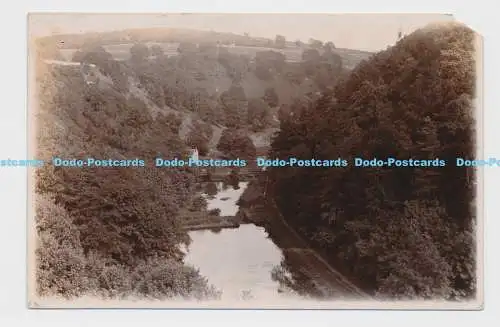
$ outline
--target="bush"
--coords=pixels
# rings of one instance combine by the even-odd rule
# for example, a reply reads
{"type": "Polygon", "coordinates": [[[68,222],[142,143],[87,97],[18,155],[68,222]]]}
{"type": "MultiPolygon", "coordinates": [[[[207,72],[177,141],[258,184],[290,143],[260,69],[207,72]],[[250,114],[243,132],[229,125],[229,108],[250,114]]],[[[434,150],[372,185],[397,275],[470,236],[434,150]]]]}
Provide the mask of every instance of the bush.
{"type": "Polygon", "coordinates": [[[273,77],[273,72],[269,66],[262,64],[257,63],[256,65],[255,72],[256,77],[260,79],[260,80],[267,81],[271,80],[273,77]]]}
{"type": "Polygon", "coordinates": [[[209,215],[214,216],[219,216],[221,211],[219,208],[215,208],[210,210],[209,211],[209,215]]]}
{"type": "Polygon", "coordinates": [[[275,108],[273,107],[277,107],[279,104],[279,99],[277,94],[274,88],[267,88],[263,97],[264,101],[266,101],[269,106],[275,108]]]}
{"type": "Polygon", "coordinates": [[[190,147],[198,149],[199,155],[206,156],[208,153],[210,149],[209,148],[209,144],[207,139],[198,133],[196,131],[192,130],[189,135],[187,141],[187,143],[190,147]]]}
{"type": "Polygon", "coordinates": [[[262,100],[263,99],[251,99],[248,104],[247,122],[251,127],[255,131],[260,131],[267,127],[270,123],[271,118],[270,109],[267,103],[262,100]]]}
{"type": "Polygon", "coordinates": [[[247,110],[247,102],[245,93],[243,88],[239,85],[232,85],[229,90],[222,93],[219,100],[223,107],[225,118],[225,122],[226,126],[233,128],[237,128],[241,127],[246,120],[247,110]]]}
{"type": "Polygon", "coordinates": [[[317,49],[307,49],[303,51],[302,56],[302,60],[305,61],[313,61],[313,62],[322,60],[319,52],[317,49]]]}
{"type": "Polygon", "coordinates": [[[205,209],[207,205],[207,202],[205,198],[201,196],[198,196],[193,199],[190,210],[193,211],[201,211],[205,209]]]}
{"type": "Polygon", "coordinates": [[[216,149],[234,159],[238,158],[243,159],[247,158],[248,159],[255,158],[256,152],[255,146],[250,138],[243,132],[239,130],[233,129],[225,129],[222,134],[216,149]]]}
{"type": "Polygon", "coordinates": [[[131,58],[132,61],[136,61],[138,62],[142,61],[146,59],[151,55],[150,50],[145,44],[137,43],[132,46],[130,50],[131,58]]]}
{"type": "Polygon", "coordinates": [[[164,54],[164,52],[163,48],[159,45],[152,45],[150,49],[150,53],[155,56],[163,56],[164,54]]]}

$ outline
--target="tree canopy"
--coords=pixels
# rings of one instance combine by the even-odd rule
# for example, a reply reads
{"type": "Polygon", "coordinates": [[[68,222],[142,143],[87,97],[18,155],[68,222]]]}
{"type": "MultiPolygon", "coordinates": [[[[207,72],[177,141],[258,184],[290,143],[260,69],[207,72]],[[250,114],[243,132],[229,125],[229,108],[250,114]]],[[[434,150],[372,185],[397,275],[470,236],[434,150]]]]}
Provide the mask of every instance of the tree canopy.
{"type": "Polygon", "coordinates": [[[445,167],[359,168],[352,165],[334,169],[282,167],[268,170],[274,185],[276,201],[287,220],[347,275],[368,291],[382,298],[432,298],[457,299],[474,296],[476,291],[474,226],[476,217],[473,205],[475,184],[473,168],[454,167],[454,157],[474,158],[474,124],[472,102],[475,96],[474,32],[460,24],[419,30],[401,40],[396,46],[380,52],[358,66],[344,82],[337,84],[334,91],[325,93],[321,98],[282,122],[280,131],[272,145],[272,157],[322,158],[330,159],[339,157],[350,160],[358,156],[366,158],[396,158],[443,159],[449,163],[445,167]]]}

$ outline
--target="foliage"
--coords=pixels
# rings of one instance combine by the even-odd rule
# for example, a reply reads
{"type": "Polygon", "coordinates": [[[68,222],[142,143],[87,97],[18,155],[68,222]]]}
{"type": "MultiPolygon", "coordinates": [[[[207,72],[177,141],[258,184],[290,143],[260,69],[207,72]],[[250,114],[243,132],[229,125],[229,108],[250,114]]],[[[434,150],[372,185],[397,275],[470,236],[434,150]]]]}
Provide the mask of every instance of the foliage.
{"type": "Polygon", "coordinates": [[[341,75],[342,75],[343,67],[342,59],[338,53],[333,52],[331,45],[325,45],[325,50],[322,55],[316,48],[304,50],[302,56],[303,61],[302,66],[305,75],[312,79],[322,91],[331,90],[338,81],[341,75]]]}
{"type": "Polygon", "coordinates": [[[187,55],[189,54],[193,54],[199,51],[196,44],[189,42],[183,42],[179,44],[178,51],[181,54],[187,55]]]}
{"type": "Polygon", "coordinates": [[[271,118],[271,114],[269,105],[261,99],[255,98],[257,99],[251,99],[248,103],[247,122],[251,127],[253,131],[260,131],[269,126],[271,118]]]}
{"type": "Polygon", "coordinates": [[[150,49],[150,51],[151,55],[156,56],[162,56],[164,55],[164,51],[162,47],[159,45],[152,45],[150,49]]]}
{"type": "Polygon", "coordinates": [[[113,59],[112,55],[105,50],[102,46],[89,46],[75,52],[72,60],[76,62],[96,65],[104,75],[110,77],[119,92],[124,92],[128,91],[129,84],[128,77],[128,68],[123,64],[113,59]]]}
{"type": "Polygon", "coordinates": [[[205,188],[205,190],[206,194],[210,197],[212,197],[216,195],[218,191],[217,186],[215,183],[216,182],[208,182],[205,188]]]}
{"type": "MultiPolygon", "coordinates": [[[[186,146],[178,137],[180,123],[175,115],[165,116],[159,113],[154,119],[144,102],[134,97],[128,98],[113,88],[98,88],[86,86],[79,72],[65,66],[57,68],[46,67],[37,78],[40,82],[39,92],[53,96],[40,96],[37,136],[37,157],[49,161],[54,156],[69,158],[126,159],[137,158],[146,159],[146,167],[98,167],[67,168],[45,165],[36,171],[36,222],[38,239],[37,256],[37,283],[39,295],[48,296],[55,295],[69,297],[92,295],[111,297],[132,296],[148,297],[195,296],[218,296],[194,269],[184,266],[180,244],[189,242],[189,237],[183,229],[177,212],[187,206],[194,186],[194,175],[187,169],[156,169],[152,162],[156,155],[186,156],[186,146]]],[[[86,60],[99,58],[107,60],[105,53],[97,52],[86,56],[86,60]]]]}
{"type": "Polygon", "coordinates": [[[355,168],[352,162],[347,167],[332,169],[283,167],[268,170],[273,183],[276,202],[289,223],[293,226],[346,275],[369,292],[383,298],[420,299],[460,299],[474,297],[476,289],[474,237],[475,211],[471,204],[474,199],[475,173],[472,169],[454,167],[454,157],[474,158],[474,124],[472,102],[475,96],[473,32],[464,26],[453,25],[422,29],[406,37],[395,46],[379,53],[357,67],[346,80],[336,85],[334,94],[330,91],[310,105],[302,105],[300,110],[282,109],[281,130],[272,143],[272,157],[285,158],[289,157],[325,159],[342,158],[351,160],[355,157],[373,158],[430,159],[439,158],[447,161],[446,167],[355,168]]]}
{"type": "Polygon", "coordinates": [[[241,127],[244,123],[246,119],[248,103],[246,97],[244,89],[239,85],[233,84],[228,90],[222,93],[219,100],[223,107],[225,117],[224,121],[226,126],[233,128],[237,128],[241,127]]]}
{"type": "Polygon", "coordinates": [[[146,59],[150,56],[151,52],[149,48],[144,44],[140,43],[137,43],[132,46],[130,50],[131,58],[132,61],[140,62],[146,59]]]}
{"type": "Polygon", "coordinates": [[[323,42],[319,40],[312,38],[310,38],[309,41],[309,46],[314,49],[319,49],[323,47],[323,42]]]}
{"type": "Polygon", "coordinates": [[[214,208],[214,209],[209,210],[209,215],[215,216],[219,216],[221,212],[222,211],[218,208],[214,208]]]}
{"type": "Polygon", "coordinates": [[[284,36],[280,35],[276,35],[275,40],[275,46],[278,48],[285,48],[286,46],[286,38],[284,36]]]}
{"type": "Polygon", "coordinates": [[[256,154],[256,150],[252,140],[248,137],[244,131],[236,129],[228,129],[230,128],[224,130],[217,146],[217,149],[233,159],[239,158],[244,159],[254,158],[256,154]]]}
{"type": "Polygon", "coordinates": [[[240,176],[239,175],[238,171],[234,169],[232,169],[230,173],[225,177],[224,182],[225,184],[230,186],[234,189],[236,190],[239,189],[240,176]]]}
{"type": "Polygon", "coordinates": [[[302,60],[305,61],[319,61],[321,57],[321,56],[318,50],[316,49],[305,49],[302,54],[302,60]]]}
{"type": "Polygon", "coordinates": [[[192,199],[191,205],[189,209],[192,211],[198,212],[199,211],[207,207],[207,203],[206,199],[202,196],[197,196],[192,199]]]}
{"type": "Polygon", "coordinates": [[[213,133],[211,126],[200,121],[195,121],[187,136],[187,143],[190,147],[194,147],[198,149],[200,155],[204,156],[208,154],[209,148],[209,141],[213,133]]]}
{"type": "Polygon", "coordinates": [[[256,53],[255,61],[256,65],[255,74],[259,79],[264,80],[268,80],[272,79],[275,73],[281,73],[284,69],[286,65],[285,57],[282,53],[273,51],[261,51],[256,53]]]}
{"type": "Polygon", "coordinates": [[[248,70],[249,63],[249,59],[245,56],[241,55],[238,55],[231,53],[225,49],[220,49],[219,52],[218,61],[226,70],[228,76],[232,79],[233,83],[239,83],[245,77],[248,70]]]}
{"type": "Polygon", "coordinates": [[[336,47],[333,42],[329,41],[330,42],[326,42],[323,46],[323,50],[324,48],[325,52],[331,52],[333,48],[334,50],[336,47]]]}
{"type": "Polygon", "coordinates": [[[106,298],[121,298],[134,297],[156,299],[165,299],[171,297],[181,297],[198,299],[219,297],[221,293],[212,287],[207,285],[207,281],[199,275],[195,268],[184,266],[180,261],[153,256],[145,260],[139,260],[136,265],[130,266],[117,263],[93,250],[86,255],[79,241],[79,232],[73,220],[62,207],[55,205],[54,200],[46,195],[37,196],[36,208],[37,238],[36,260],[37,272],[36,279],[38,293],[42,296],[58,296],[70,299],[78,296],[91,295],[106,298]]]}
{"type": "Polygon", "coordinates": [[[265,91],[263,98],[266,103],[271,107],[277,107],[279,104],[279,99],[278,94],[277,94],[275,89],[273,88],[267,88],[265,91]]]}

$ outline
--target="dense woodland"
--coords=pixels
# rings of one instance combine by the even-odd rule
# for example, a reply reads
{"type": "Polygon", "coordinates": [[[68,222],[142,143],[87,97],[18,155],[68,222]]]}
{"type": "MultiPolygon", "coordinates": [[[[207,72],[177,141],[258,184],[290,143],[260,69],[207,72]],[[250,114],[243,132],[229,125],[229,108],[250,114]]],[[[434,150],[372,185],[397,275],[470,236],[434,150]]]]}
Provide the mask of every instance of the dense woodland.
{"type": "MultiPolygon", "coordinates": [[[[133,296],[161,298],[166,297],[217,297],[219,293],[194,269],[183,264],[180,245],[189,242],[187,234],[181,230],[178,215],[179,209],[190,205],[194,177],[189,170],[161,170],[151,166],[134,168],[58,168],[51,165],[46,165],[37,172],[36,222],[39,237],[37,282],[39,294],[66,296],[95,295],[109,297],[133,296]]],[[[72,71],[66,67],[41,67],[45,72],[39,74],[40,107],[38,117],[38,156],[48,161],[55,155],[65,158],[148,158],[153,159],[159,152],[182,156],[187,149],[178,136],[179,121],[170,116],[152,116],[142,102],[132,97],[128,99],[114,89],[100,90],[84,84],[79,71],[72,71]]]]}
{"type": "MultiPolygon", "coordinates": [[[[289,62],[280,51],[262,50],[253,57],[234,53],[217,45],[215,36],[199,43],[189,34],[181,34],[177,56],[167,56],[159,45],[147,46],[144,41],[176,41],[156,31],[89,37],[65,37],[64,47],[79,47],[71,60],[97,66],[98,84],[87,84],[79,67],[38,64],[37,73],[39,103],[37,158],[48,160],[56,154],[61,157],[145,158],[186,156],[189,146],[196,146],[202,155],[216,152],[225,158],[252,158],[256,156],[255,133],[270,134],[279,127],[272,143],[272,157],[332,158],[357,156],[372,157],[452,158],[458,156],[473,157],[472,101],[474,94],[473,32],[460,25],[446,28],[419,30],[385,51],[379,52],[350,72],[332,43],[311,39],[302,52],[301,61],[289,62]],[[134,41],[128,60],[117,61],[104,45],[130,40],[134,41]]],[[[281,168],[268,171],[276,203],[286,220],[343,273],[368,292],[384,297],[461,299],[475,294],[474,212],[474,173],[466,169],[449,166],[435,169],[331,168],[281,168]]],[[[38,287],[39,294],[69,297],[91,294],[108,297],[175,297],[216,298],[221,294],[193,268],[184,265],[181,247],[191,241],[181,227],[181,210],[198,210],[200,198],[193,196],[196,186],[194,174],[189,169],[125,168],[56,168],[48,164],[37,171],[36,199],[38,287]]],[[[46,38],[39,43],[39,58],[57,59],[61,56],[46,38]]],[[[267,46],[280,49],[290,44],[280,35],[267,46]]],[[[245,35],[235,43],[251,39],[245,35]]]]}
{"type": "Polygon", "coordinates": [[[474,171],[454,166],[454,157],[474,158],[474,127],[472,102],[475,96],[474,33],[466,27],[453,25],[448,27],[422,29],[404,38],[393,47],[378,53],[355,69],[346,80],[313,104],[301,106],[297,114],[281,120],[281,129],[272,145],[273,157],[326,158],[385,157],[432,159],[436,156],[450,163],[444,168],[357,168],[352,165],[345,168],[273,168],[269,173],[274,183],[274,197],[284,217],[341,271],[369,292],[383,298],[432,298],[457,299],[473,297],[475,293],[475,208],[473,204],[475,185],[474,171]]]}

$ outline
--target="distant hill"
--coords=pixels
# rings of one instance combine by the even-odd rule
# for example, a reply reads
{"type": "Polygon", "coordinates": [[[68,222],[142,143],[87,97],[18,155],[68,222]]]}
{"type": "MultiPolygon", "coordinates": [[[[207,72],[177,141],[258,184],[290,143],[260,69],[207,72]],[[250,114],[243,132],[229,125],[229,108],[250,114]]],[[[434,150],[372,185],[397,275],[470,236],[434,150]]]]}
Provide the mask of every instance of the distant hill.
{"type": "MultiPolygon", "coordinates": [[[[108,51],[117,53],[119,59],[126,59],[128,55],[130,47],[135,43],[161,43],[162,47],[173,48],[167,44],[184,42],[201,43],[212,43],[227,46],[233,45],[230,51],[234,53],[254,56],[257,51],[273,50],[282,52],[287,56],[287,60],[294,61],[300,60],[302,51],[308,46],[306,45],[297,46],[292,42],[286,42],[285,48],[276,47],[273,39],[258,37],[252,37],[238,34],[186,29],[160,28],[145,28],[143,29],[129,29],[117,31],[93,33],[75,34],[62,34],[43,37],[37,40],[38,44],[42,46],[55,46],[64,52],[71,52],[84,46],[89,44],[105,46],[114,50],[108,51]]],[[[337,48],[333,50],[338,53],[342,58],[346,66],[351,69],[364,59],[367,59],[374,53],[365,51],[350,49],[337,48]]]]}

